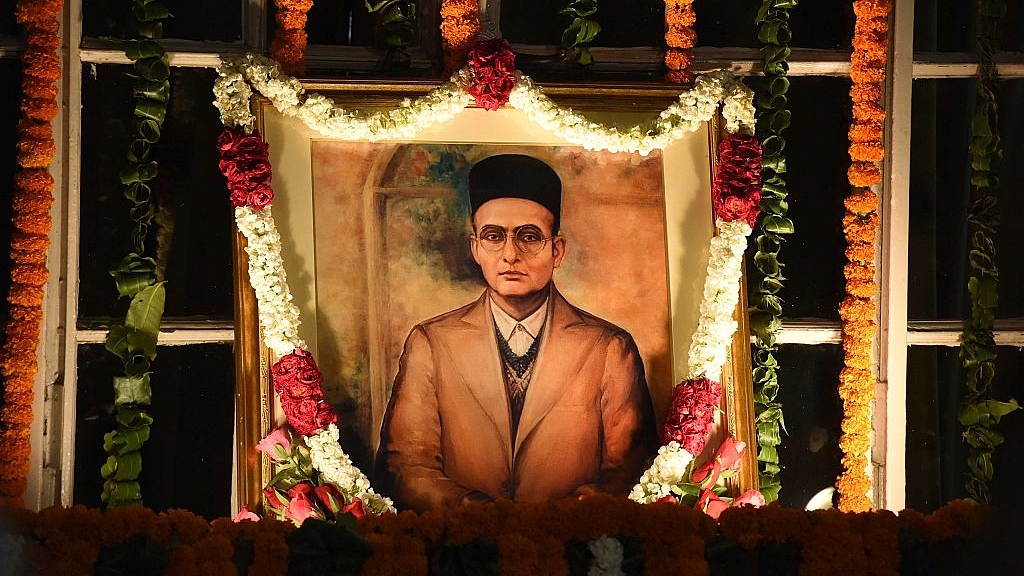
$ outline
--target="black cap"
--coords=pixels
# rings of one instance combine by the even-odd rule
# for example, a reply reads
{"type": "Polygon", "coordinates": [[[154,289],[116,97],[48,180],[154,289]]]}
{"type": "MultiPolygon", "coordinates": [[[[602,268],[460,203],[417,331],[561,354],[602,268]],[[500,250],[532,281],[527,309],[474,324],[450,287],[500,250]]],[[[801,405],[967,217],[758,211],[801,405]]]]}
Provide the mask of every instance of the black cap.
{"type": "Polygon", "coordinates": [[[469,190],[471,218],[481,206],[491,200],[501,198],[520,198],[533,201],[545,207],[554,217],[552,233],[557,233],[560,221],[561,181],[556,172],[544,162],[533,157],[519,154],[503,154],[488,157],[480,161],[471,168],[469,174],[469,190]]]}

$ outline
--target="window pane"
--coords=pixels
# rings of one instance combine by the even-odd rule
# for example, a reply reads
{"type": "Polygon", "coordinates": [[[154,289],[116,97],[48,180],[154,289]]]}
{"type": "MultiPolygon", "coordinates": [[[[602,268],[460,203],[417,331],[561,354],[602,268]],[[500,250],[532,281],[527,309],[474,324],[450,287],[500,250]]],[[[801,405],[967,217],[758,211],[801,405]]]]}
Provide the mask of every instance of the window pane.
{"type": "MultiPolygon", "coordinates": [[[[909,347],[907,377],[906,501],[907,507],[926,512],[935,510],[954,498],[965,497],[964,483],[967,449],[961,438],[962,430],[956,418],[965,378],[958,347],[909,347]]],[[[1018,412],[1004,418],[997,430],[1006,437],[1006,442],[997,447],[993,462],[995,474],[992,484],[994,505],[1009,504],[1019,500],[1017,485],[1024,471],[1024,463],[1018,455],[1024,453],[1024,416],[1018,412]]],[[[1019,400],[1024,398],[1024,381],[1019,377],[1024,371],[1024,352],[1020,348],[998,347],[994,386],[994,398],[1002,400],[1013,397],[1019,400]]]]}
{"type": "MultiPolygon", "coordinates": [[[[170,105],[162,136],[152,151],[160,169],[157,178],[151,182],[159,208],[145,246],[166,270],[167,296],[165,318],[198,317],[228,319],[233,317],[232,298],[231,230],[234,224],[223,177],[217,169],[216,139],[221,127],[211,90],[216,71],[206,69],[172,68],[170,105]]],[[[118,302],[115,285],[108,271],[129,251],[129,202],[123,198],[118,173],[126,163],[126,153],[131,131],[131,68],[127,66],[86,66],[83,75],[81,246],[79,301],[79,317],[103,317],[123,314],[124,301],[118,302]]]]}
{"type": "MultiPolygon", "coordinates": [[[[13,9],[8,8],[4,10],[0,11],[0,36],[19,36],[23,33],[23,29],[20,24],[17,23],[13,9]]],[[[9,1],[8,6],[13,7],[14,3],[9,1]]]]}
{"type": "MultiPolygon", "coordinates": [[[[374,44],[373,30],[376,17],[368,12],[364,0],[317,0],[307,14],[307,24],[306,28],[310,44],[369,46],[374,44]]],[[[268,3],[271,15],[268,19],[268,33],[273,36],[273,15],[276,11],[274,3],[268,3]]]]}
{"type": "MultiPolygon", "coordinates": [[[[4,153],[0,161],[0,180],[9,189],[17,169],[15,144],[17,137],[16,127],[20,114],[20,90],[8,90],[0,92],[0,144],[4,153]]],[[[12,207],[9,195],[5,194],[0,203],[0,245],[5,248],[0,260],[0,325],[5,325],[9,307],[7,297],[11,282],[10,271],[11,264],[9,247],[10,235],[13,229],[11,219],[12,207]]],[[[7,86],[19,85],[21,80],[21,62],[16,59],[2,59],[0,63],[0,82],[7,86]]]]}
{"type": "MultiPolygon", "coordinates": [[[[789,10],[789,25],[792,32],[792,47],[833,49],[838,48],[850,49],[854,24],[854,16],[850,2],[843,0],[816,0],[812,2],[801,2],[789,10]]],[[[694,4],[697,15],[696,30],[698,34],[697,46],[738,47],[760,47],[761,43],[757,40],[754,20],[761,3],[747,0],[721,0],[714,2],[698,2],[694,4]]]]}
{"type": "MultiPolygon", "coordinates": [[[[975,45],[975,25],[974,21],[975,3],[958,0],[940,0],[936,2],[914,2],[914,51],[963,52],[973,52],[975,45]]],[[[1020,2],[1005,2],[1007,11],[1005,17],[1001,18],[998,46],[1003,51],[1024,51],[1024,5],[1020,2]]]]}
{"type": "MultiPolygon", "coordinates": [[[[663,46],[664,2],[660,0],[602,0],[598,5],[597,13],[593,17],[602,27],[593,42],[592,46],[636,47],[643,46],[663,46]]],[[[560,45],[562,34],[571,21],[570,17],[559,14],[559,10],[567,4],[564,0],[541,0],[534,2],[518,2],[505,0],[501,5],[500,29],[505,38],[514,43],[545,45],[560,45]]]]}
{"type": "Polygon", "coordinates": [[[838,376],[842,366],[842,348],[838,345],[782,345],[776,356],[780,365],[779,376],[780,391],[776,399],[781,402],[788,434],[783,432],[779,455],[782,467],[780,501],[782,505],[802,508],[820,490],[833,486],[837,477],[842,470],[839,443],[841,432],[842,406],[837,390],[838,376]]]}
{"type": "MultiPolygon", "coordinates": [[[[783,244],[779,257],[784,266],[785,287],[782,292],[784,316],[788,318],[808,317],[838,319],[838,306],[844,294],[843,268],[845,261],[842,229],[843,199],[850,189],[845,175],[849,164],[847,135],[850,119],[847,109],[837,109],[836,102],[847,100],[850,83],[846,78],[810,77],[792,77],[789,93],[789,109],[793,112],[791,128],[785,132],[788,171],[785,177],[788,185],[789,217],[794,221],[795,231],[783,244]]],[[[756,272],[753,261],[756,248],[748,249],[747,270],[756,272]]],[[[748,273],[748,290],[753,294],[755,273],[748,273]]]]}
{"type": "MultiPolygon", "coordinates": [[[[234,42],[241,40],[242,20],[241,9],[242,3],[237,0],[205,0],[201,2],[171,2],[166,4],[172,15],[163,21],[163,37],[170,39],[234,42]]],[[[113,0],[83,0],[83,36],[88,38],[125,37],[125,30],[130,29],[128,25],[128,10],[132,4],[113,0]]]]}
{"type": "MultiPolygon", "coordinates": [[[[913,92],[910,201],[911,205],[909,268],[911,289],[908,296],[909,316],[912,320],[961,319],[969,316],[967,287],[969,238],[966,220],[971,196],[969,147],[975,102],[975,81],[970,79],[915,80],[913,92]]],[[[1001,185],[997,199],[1001,223],[996,233],[996,254],[1000,275],[998,317],[1010,318],[1024,315],[1020,296],[1024,291],[1024,257],[1014,230],[1024,216],[1024,198],[1017,189],[1024,173],[1024,79],[1002,81],[999,90],[1000,129],[1005,156],[999,168],[1001,185]]]]}
{"type": "MultiPolygon", "coordinates": [[[[234,414],[234,363],[232,347],[228,345],[196,345],[176,347],[160,347],[152,368],[153,403],[149,410],[154,419],[150,438],[142,448],[142,471],[139,479],[145,505],[158,511],[174,508],[184,508],[210,519],[230,514],[234,414]]],[[[103,435],[117,427],[112,416],[113,395],[112,377],[122,372],[120,360],[105,350],[104,345],[84,345],[79,348],[74,487],[74,503],[94,507],[99,506],[103,483],[100,469],[107,456],[103,449],[103,435]]]]}

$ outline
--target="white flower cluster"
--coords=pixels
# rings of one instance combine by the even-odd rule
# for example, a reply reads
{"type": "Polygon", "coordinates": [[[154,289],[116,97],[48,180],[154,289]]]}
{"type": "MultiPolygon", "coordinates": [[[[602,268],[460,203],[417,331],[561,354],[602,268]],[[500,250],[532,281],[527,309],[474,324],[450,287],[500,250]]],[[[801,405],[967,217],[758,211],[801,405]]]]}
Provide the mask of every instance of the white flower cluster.
{"type": "Polygon", "coordinates": [[[603,536],[588,543],[588,548],[594,559],[588,571],[588,576],[625,576],[622,566],[624,554],[624,549],[619,539],[603,536]]]}
{"type": "Polygon", "coordinates": [[[678,484],[686,482],[689,476],[689,467],[693,460],[694,456],[686,450],[676,441],[672,441],[660,448],[657,455],[649,469],[642,474],[638,484],[634,486],[629,495],[630,499],[643,504],[652,503],[672,493],[672,488],[678,484]]]}
{"type": "Polygon", "coordinates": [[[221,66],[218,70],[218,77],[214,84],[213,90],[215,97],[214,104],[220,110],[221,120],[225,126],[235,126],[243,128],[246,133],[251,133],[255,119],[250,110],[252,91],[240,68],[229,62],[221,66]]]}
{"type": "Polygon", "coordinates": [[[700,310],[700,317],[689,351],[689,379],[704,376],[715,381],[720,381],[722,367],[726,360],[729,346],[737,325],[733,313],[739,299],[739,281],[743,257],[751,227],[743,220],[727,222],[717,219],[718,234],[711,239],[709,260],[700,310]]]}
{"type": "Polygon", "coordinates": [[[289,354],[296,348],[306,348],[305,343],[298,337],[299,309],[293,304],[287,281],[281,253],[281,239],[272,218],[271,207],[267,206],[260,211],[245,207],[236,207],[235,212],[236,225],[247,240],[246,251],[249,263],[248,267],[250,283],[257,297],[259,321],[265,345],[279,357],[289,354]]]}
{"type": "Polygon", "coordinates": [[[305,437],[313,467],[320,472],[323,478],[336,486],[346,496],[346,502],[350,502],[355,498],[359,498],[367,510],[378,515],[388,511],[395,512],[392,500],[374,493],[367,477],[355,466],[339,444],[339,432],[336,425],[332,424],[314,436],[305,437]]]}
{"type": "Polygon", "coordinates": [[[562,108],[548,98],[527,76],[517,73],[517,82],[510,96],[509,105],[525,112],[530,119],[561,138],[592,150],[627,151],[646,155],[652,150],[664,148],[687,133],[697,130],[700,125],[713,117],[720,102],[724,102],[723,114],[730,132],[753,129],[754,117],[753,92],[727,71],[721,71],[698,78],[692,90],[683,92],[677,101],[660,113],[656,119],[626,128],[618,128],[593,122],[569,108],[562,108]]]}

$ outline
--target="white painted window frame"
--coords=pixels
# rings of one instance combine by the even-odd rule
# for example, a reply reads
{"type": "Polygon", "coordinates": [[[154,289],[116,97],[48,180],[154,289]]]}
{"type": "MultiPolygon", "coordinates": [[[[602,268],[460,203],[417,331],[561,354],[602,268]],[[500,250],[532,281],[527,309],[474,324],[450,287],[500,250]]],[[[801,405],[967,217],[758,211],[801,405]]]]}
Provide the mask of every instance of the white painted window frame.
{"type": "MultiPolygon", "coordinates": [[[[78,347],[104,341],[105,331],[76,329],[79,244],[82,77],[77,73],[84,64],[129,63],[122,53],[107,43],[89,41],[83,46],[81,0],[65,2],[63,25],[61,111],[54,123],[58,153],[51,169],[56,181],[49,259],[51,274],[47,287],[34,412],[44,416],[33,421],[31,474],[25,502],[35,510],[54,504],[73,505],[75,410],[78,347]]],[[[882,228],[879,246],[879,336],[877,342],[879,384],[874,419],[876,443],[873,454],[876,507],[898,510],[905,505],[905,422],[907,345],[957,345],[961,326],[956,322],[907,322],[907,244],[909,224],[909,151],[912,78],[969,77],[978,74],[969,54],[913,54],[913,3],[908,0],[895,0],[892,21],[892,54],[886,100],[887,104],[885,180],[882,189],[882,228]]],[[[217,67],[223,56],[251,51],[265,52],[266,0],[243,0],[243,41],[237,44],[166,41],[172,67],[217,67]]],[[[790,76],[843,76],[849,73],[849,51],[838,50],[794,49],[790,61],[790,76]]],[[[699,47],[695,51],[694,71],[728,68],[740,74],[757,74],[761,64],[757,49],[699,47]]],[[[780,344],[835,344],[841,342],[839,323],[812,319],[786,319],[779,338],[780,344]]],[[[165,325],[160,338],[161,346],[233,342],[232,326],[204,325],[165,325]]],[[[659,49],[628,50],[593,48],[595,59],[626,68],[660,59],[659,49]]],[[[351,49],[310,46],[311,62],[344,66],[371,60],[373,56],[351,49]]],[[[1024,319],[997,322],[996,339],[998,344],[1024,346],[1024,319]]],[[[998,58],[1000,75],[1024,78],[1024,56],[1017,54],[998,58]]],[[[0,39],[0,58],[17,57],[22,48],[17,40],[0,39]]],[[[542,53],[550,47],[532,47],[528,50],[542,53]]]]}

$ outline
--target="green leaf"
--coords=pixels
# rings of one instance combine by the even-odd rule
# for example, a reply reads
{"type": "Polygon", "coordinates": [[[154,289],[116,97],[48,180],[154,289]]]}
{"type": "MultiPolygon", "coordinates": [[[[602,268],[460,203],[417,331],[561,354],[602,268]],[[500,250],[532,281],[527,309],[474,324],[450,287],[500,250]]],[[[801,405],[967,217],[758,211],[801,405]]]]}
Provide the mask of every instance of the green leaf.
{"type": "Polygon", "coordinates": [[[167,54],[160,44],[152,40],[145,39],[143,40],[128,40],[120,41],[119,44],[129,59],[134,61],[146,58],[160,57],[167,54]]]}
{"type": "Polygon", "coordinates": [[[155,143],[160,139],[161,131],[161,127],[159,123],[151,119],[144,119],[139,122],[137,129],[139,136],[148,143],[155,143]]]}
{"type": "Polygon", "coordinates": [[[138,475],[141,470],[141,455],[138,451],[119,455],[110,455],[104,464],[101,468],[101,474],[103,478],[121,481],[126,480],[134,480],[138,475]]]}
{"type": "Polygon", "coordinates": [[[137,98],[134,111],[135,116],[145,119],[149,119],[161,124],[164,122],[166,111],[166,103],[155,99],[147,98],[137,98]]]}
{"type": "Polygon", "coordinates": [[[151,403],[152,393],[150,382],[150,375],[147,373],[140,376],[116,376],[113,378],[114,394],[114,400],[115,404],[133,404],[148,405],[151,403]]]}
{"type": "Polygon", "coordinates": [[[993,400],[987,400],[985,403],[988,411],[992,416],[997,424],[1003,417],[1021,408],[1020,407],[1016,400],[1011,398],[1008,402],[1004,402],[993,400]]]}
{"type": "Polygon", "coordinates": [[[123,296],[134,296],[141,290],[155,282],[155,276],[156,262],[150,257],[142,257],[135,253],[130,253],[124,257],[114,270],[110,272],[114,278],[119,294],[123,296]]]}
{"type": "Polygon", "coordinates": [[[143,444],[149,439],[150,433],[150,426],[143,426],[136,429],[114,431],[107,433],[104,437],[104,450],[110,454],[115,455],[121,455],[131,452],[140,450],[143,444]]]}
{"type": "Polygon", "coordinates": [[[115,415],[116,420],[119,426],[131,429],[138,428],[144,426],[149,426],[153,424],[153,418],[143,408],[136,406],[125,406],[116,406],[115,415]]]}
{"type": "Polygon", "coordinates": [[[131,10],[134,17],[143,22],[149,22],[168,18],[170,14],[163,2],[154,1],[146,3],[135,3],[131,10]]]}
{"type": "Polygon", "coordinates": [[[128,357],[128,345],[126,328],[122,325],[118,324],[113,324],[109,327],[105,342],[105,346],[108,351],[119,357],[123,360],[128,357]]]}
{"type": "Polygon", "coordinates": [[[142,351],[150,359],[155,358],[160,325],[165,303],[165,290],[163,281],[139,291],[133,298],[126,317],[125,324],[128,329],[129,346],[133,349],[142,351]]]}
{"type": "Polygon", "coordinates": [[[137,481],[123,481],[107,480],[104,484],[104,489],[100,498],[111,506],[142,505],[140,485],[137,481]]]}
{"type": "Polygon", "coordinates": [[[133,96],[136,98],[144,98],[163,103],[165,108],[170,96],[170,84],[167,80],[161,81],[140,80],[134,83],[133,88],[133,96]]]}
{"type": "Polygon", "coordinates": [[[762,222],[762,228],[767,231],[777,234],[792,234],[794,230],[793,222],[787,218],[770,214],[765,217],[762,222]]]}
{"type": "Polygon", "coordinates": [[[135,70],[142,78],[152,81],[164,81],[168,79],[170,75],[170,67],[166,56],[158,58],[145,58],[135,62],[135,70]]]}

